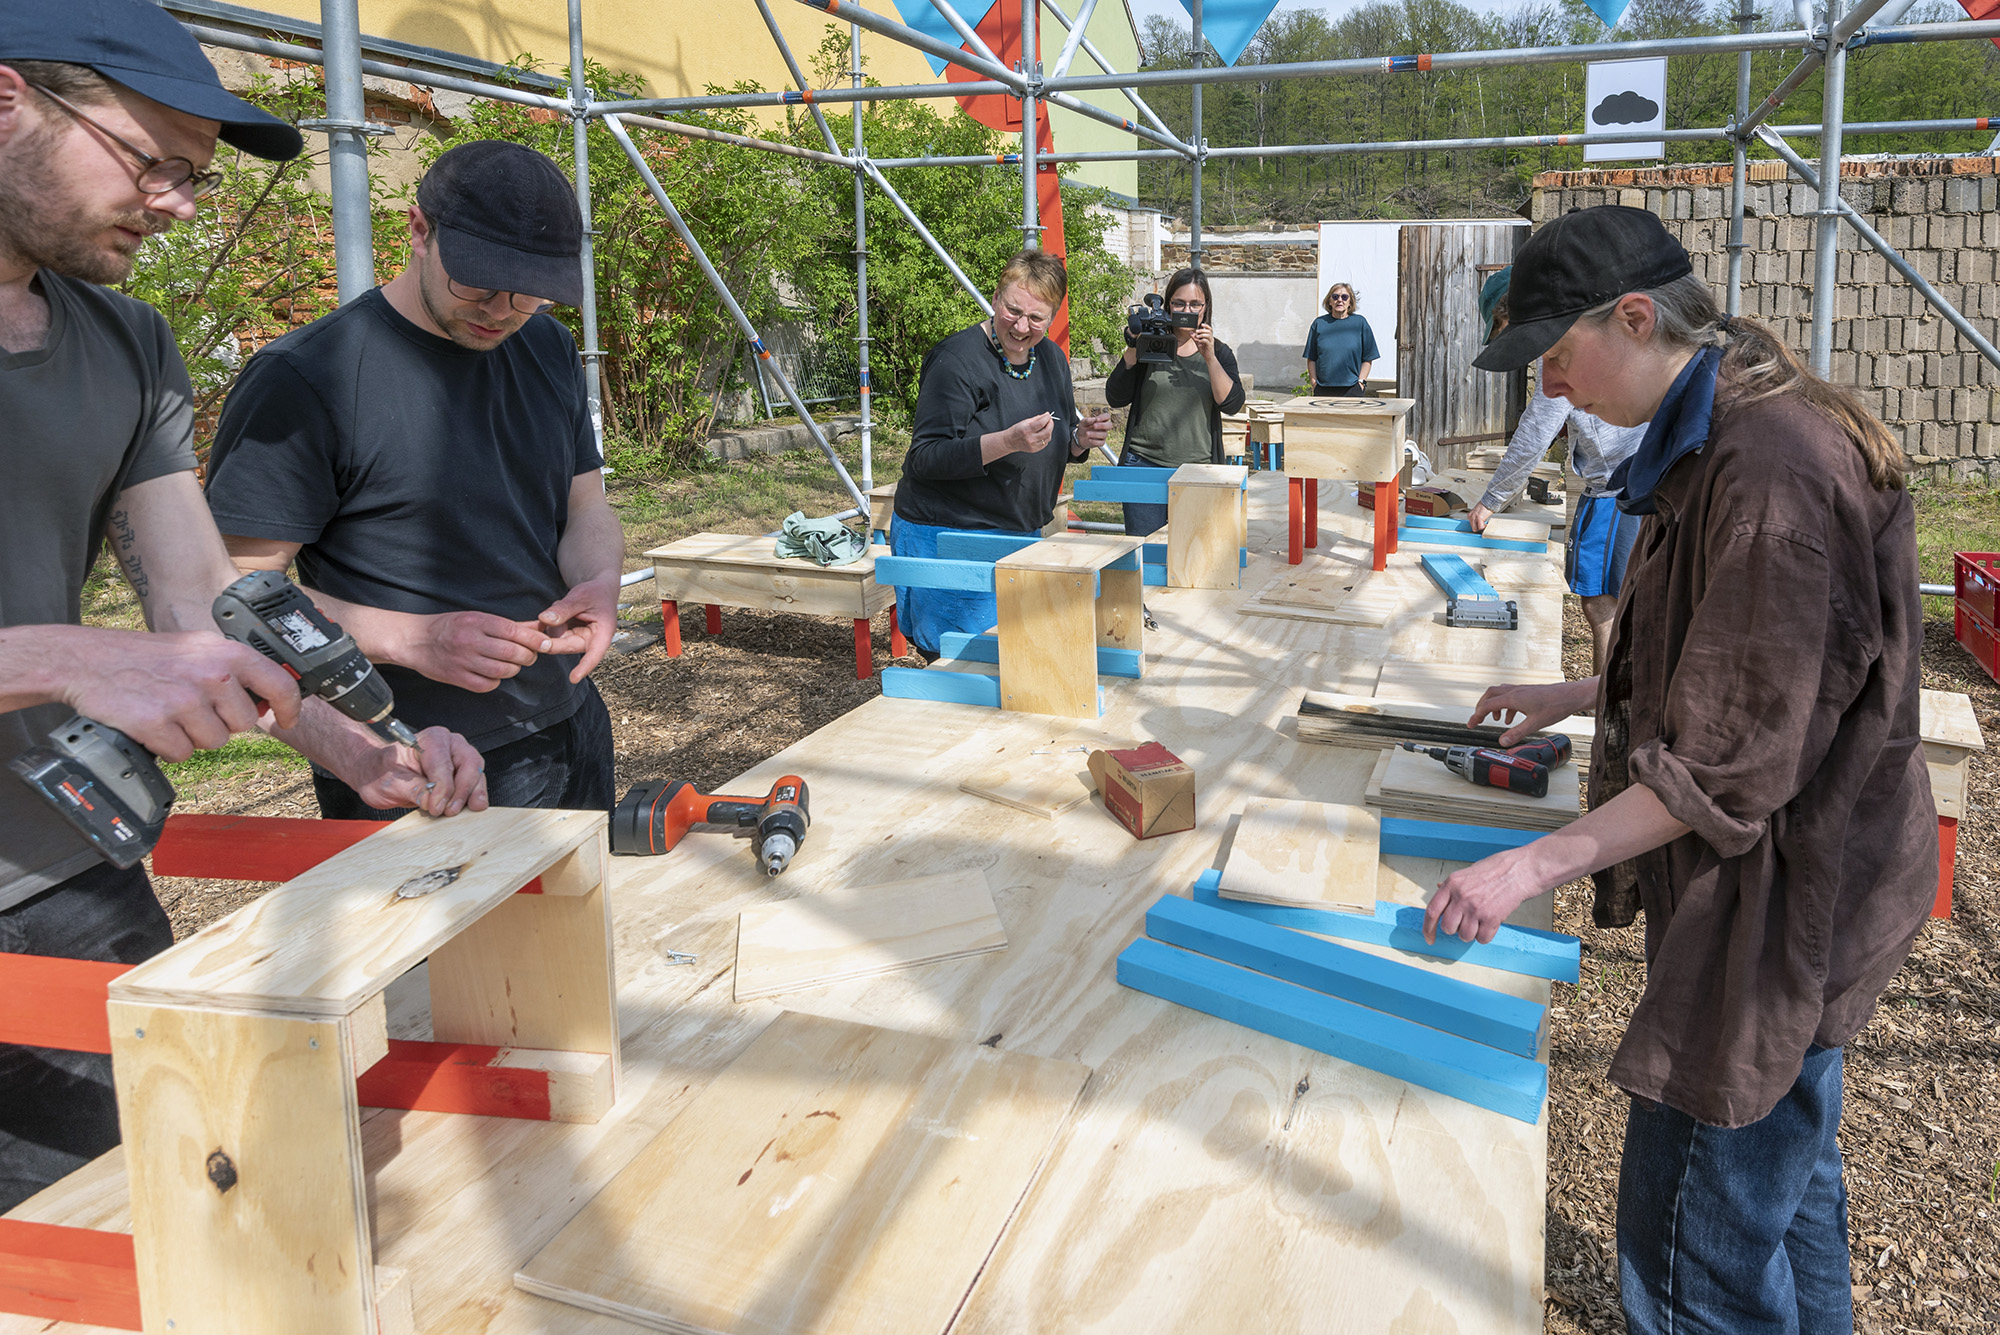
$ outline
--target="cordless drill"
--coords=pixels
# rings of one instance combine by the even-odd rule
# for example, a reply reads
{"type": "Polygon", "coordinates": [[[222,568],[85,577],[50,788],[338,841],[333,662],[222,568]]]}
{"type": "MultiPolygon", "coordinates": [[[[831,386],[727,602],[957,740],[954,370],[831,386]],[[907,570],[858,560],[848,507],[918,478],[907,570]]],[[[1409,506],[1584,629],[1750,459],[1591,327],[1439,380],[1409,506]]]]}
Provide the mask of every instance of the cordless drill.
{"type": "Polygon", "coordinates": [[[1404,749],[1429,756],[1443,763],[1449,770],[1475,785],[1487,786],[1536,798],[1547,796],[1550,770],[1567,762],[1571,749],[1569,738],[1559,733],[1508,749],[1472,746],[1428,747],[1412,742],[1401,743],[1404,749]]]}
{"type": "MultiPolygon", "coordinates": [[[[125,869],[139,862],[156,844],[176,794],[151,752],[115,728],[76,714],[50,734],[46,742],[9,762],[11,768],[74,826],[114,866],[125,869]]],[[[300,589],[280,573],[265,571],[242,577],[215,599],[212,609],[222,634],[259,651],[297,677],[301,696],[315,696],[389,740],[416,746],[416,735],[392,714],[392,690],[349,635],[317,609],[300,589]]]]}
{"type": "Polygon", "coordinates": [[[763,798],[703,794],[686,781],[672,780],[635,785],[612,812],[609,835],[610,851],[616,855],[660,855],[671,851],[688,832],[698,827],[751,831],[752,851],[768,877],[782,873],[803,842],[809,824],[808,789],[802,777],[791,775],[780,777],[763,798]]]}

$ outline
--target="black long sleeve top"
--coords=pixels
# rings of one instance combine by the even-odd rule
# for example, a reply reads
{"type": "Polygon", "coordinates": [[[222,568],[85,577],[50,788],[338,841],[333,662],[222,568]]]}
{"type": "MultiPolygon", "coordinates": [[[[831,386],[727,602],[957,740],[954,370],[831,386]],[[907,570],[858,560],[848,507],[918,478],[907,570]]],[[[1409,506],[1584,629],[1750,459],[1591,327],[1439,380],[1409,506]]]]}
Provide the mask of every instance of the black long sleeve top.
{"type": "Polygon", "coordinates": [[[1048,521],[1076,440],[1077,415],[1068,361],[1057,344],[1045,338],[1034,349],[1032,367],[1026,379],[1015,378],[982,324],[960,331],[936,344],[924,358],[910,446],[895,496],[895,514],[918,524],[973,530],[1039,531],[1048,521]],[[980,437],[1045,412],[1054,415],[1052,439],[1040,452],[1008,454],[987,464],[981,461],[980,437]]]}
{"type": "MultiPolygon", "coordinates": [[[[1199,353],[1179,361],[1193,363],[1190,381],[1199,380],[1206,399],[1211,446],[1210,463],[1223,462],[1221,415],[1241,412],[1246,396],[1233,350],[1219,338],[1215,344],[1217,362],[1232,381],[1232,388],[1224,401],[1216,403],[1207,384],[1206,363],[1199,353]]],[[[1107,379],[1105,389],[1107,403],[1114,408],[1132,405],[1124,435],[1130,441],[1144,416],[1152,407],[1155,398],[1144,390],[1148,382],[1145,362],[1127,366],[1121,357],[1107,379]]]]}

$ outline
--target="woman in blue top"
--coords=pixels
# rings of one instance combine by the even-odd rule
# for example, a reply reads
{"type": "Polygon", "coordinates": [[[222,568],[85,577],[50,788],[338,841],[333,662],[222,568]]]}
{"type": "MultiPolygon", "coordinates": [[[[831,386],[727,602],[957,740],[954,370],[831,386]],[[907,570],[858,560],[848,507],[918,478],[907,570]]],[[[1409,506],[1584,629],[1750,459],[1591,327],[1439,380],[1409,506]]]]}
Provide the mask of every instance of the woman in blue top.
{"type": "Polygon", "coordinates": [[[1334,396],[1361,397],[1372,365],[1380,354],[1368,321],[1358,313],[1358,301],[1350,284],[1338,282],[1330,286],[1322,302],[1326,314],[1316,318],[1310,328],[1303,353],[1316,397],[1334,396]]]}

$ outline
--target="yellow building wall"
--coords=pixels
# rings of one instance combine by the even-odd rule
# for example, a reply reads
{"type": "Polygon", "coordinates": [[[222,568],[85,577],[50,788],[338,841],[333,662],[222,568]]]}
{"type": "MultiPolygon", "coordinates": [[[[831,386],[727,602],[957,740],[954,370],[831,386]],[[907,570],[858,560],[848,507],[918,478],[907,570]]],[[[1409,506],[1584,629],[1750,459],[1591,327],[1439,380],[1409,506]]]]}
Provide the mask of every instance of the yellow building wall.
{"type": "MultiPolygon", "coordinates": [[[[613,69],[631,71],[643,79],[645,95],[664,97],[701,95],[710,86],[752,80],[770,91],[789,87],[789,74],[752,0],[582,0],[585,54],[613,69]]],[[[505,63],[525,53],[567,70],[568,52],[567,0],[359,0],[363,33],[505,63]]],[[[922,53],[886,37],[863,32],[862,51],[869,75],[885,84],[939,83],[922,53]]],[[[1137,41],[1123,0],[1100,0],[1088,29],[1090,40],[1122,71],[1137,68],[1137,41]]],[[[847,28],[797,0],[768,0],[793,54],[809,72],[811,56],[829,29],[847,28]]],[[[1052,127],[1059,150],[1101,151],[1134,146],[1132,135],[1056,107],[1052,127]]],[[[1136,163],[1082,163],[1074,177],[1132,198],[1136,193],[1136,163]]],[[[255,7],[294,18],[318,21],[319,0],[253,0],[255,7]]],[[[1044,7],[1040,18],[1044,64],[1051,69],[1067,33],[1044,7]]],[[[1096,91],[1085,99],[1130,120],[1140,120],[1120,93],[1096,91]]],[[[893,0],[871,0],[865,7],[900,22],[893,0]]],[[[1076,73],[1097,72],[1089,58],[1079,53],[1071,69],[1076,73]]]]}

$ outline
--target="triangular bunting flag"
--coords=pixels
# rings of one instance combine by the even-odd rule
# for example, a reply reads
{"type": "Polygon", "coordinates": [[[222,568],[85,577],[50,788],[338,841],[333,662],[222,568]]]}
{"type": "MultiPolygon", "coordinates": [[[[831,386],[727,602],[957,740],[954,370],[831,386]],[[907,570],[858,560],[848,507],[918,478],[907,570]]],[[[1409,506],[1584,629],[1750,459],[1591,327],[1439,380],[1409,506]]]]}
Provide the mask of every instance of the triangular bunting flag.
{"type": "MultiPolygon", "coordinates": [[[[953,46],[962,46],[959,36],[931,0],[896,0],[896,7],[903,23],[929,36],[953,46]]],[[[966,3],[956,6],[961,16],[977,30],[994,0],[970,0],[966,3]]],[[[925,56],[935,75],[943,75],[949,62],[925,51],[925,56]]],[[[1015,47],[1019,45],[1017,32],[1015,47]]]]}
{"type": "Polygon", "coordinates": [[[1630,0],[1586,0],[1589,9],[1608,27],[1615,27],[1630,4],[1630,0]]]}
{"type": "MultiPolygon", "coordinates": [[[[1206,44],[1214,49],[1227,65],[1234,66],[1258,31],[1276,8],[1277,0],[1203,0],[1203,35],[1206,44]]],[[[1182,5],[1192,18],[1192,0],[1181,0],[1182,5]]]]}

